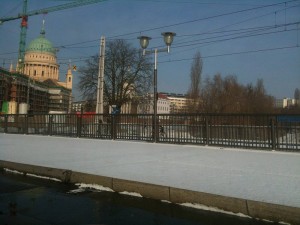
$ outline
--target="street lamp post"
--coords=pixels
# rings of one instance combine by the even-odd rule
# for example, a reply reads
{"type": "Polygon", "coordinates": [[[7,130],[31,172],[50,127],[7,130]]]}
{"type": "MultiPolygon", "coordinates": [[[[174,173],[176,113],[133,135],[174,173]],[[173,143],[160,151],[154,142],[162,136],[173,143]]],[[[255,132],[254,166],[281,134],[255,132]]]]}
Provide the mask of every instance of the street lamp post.
{"type": "Polygon", "coordinates": [[[155,48],[154,50],[145,50],[148,46],[151,39],[150,37],[146,36],[139,36],[138,38],[140,41],[140,45],[143,50],[143,55],[150,54],[154,53],[154,86],[153,101],[154,121],[154,125],[153,123],[154,129],[154,142],[157,142],[158,138],[157,116],[157,68],[157,53],[160,52],[165,52],[169,53],[170,51],[170,47],[173,41],[174,36],[176,36],[176,33],[170,32],[165,32],[161,34],[164,36],[164,41],[167,47],[165,48],[159,49],[155,48]]]}

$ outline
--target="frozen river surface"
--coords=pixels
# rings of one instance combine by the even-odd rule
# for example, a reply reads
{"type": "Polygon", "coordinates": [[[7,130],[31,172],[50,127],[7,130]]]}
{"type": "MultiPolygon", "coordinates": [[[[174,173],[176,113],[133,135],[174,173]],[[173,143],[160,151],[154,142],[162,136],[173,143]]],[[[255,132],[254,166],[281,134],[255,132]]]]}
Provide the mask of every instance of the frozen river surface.
{"type": "Polygon", "coordinates": [[[58,137],[8,134],[0,134],[0,160],[65,169],[111,177],[143,182],[227,196],[297,207],[300,207],[300,153],[266,151],[233,149],[202,146],[176,145],[160,144],[138,142],[103,140],[58,137]]]}

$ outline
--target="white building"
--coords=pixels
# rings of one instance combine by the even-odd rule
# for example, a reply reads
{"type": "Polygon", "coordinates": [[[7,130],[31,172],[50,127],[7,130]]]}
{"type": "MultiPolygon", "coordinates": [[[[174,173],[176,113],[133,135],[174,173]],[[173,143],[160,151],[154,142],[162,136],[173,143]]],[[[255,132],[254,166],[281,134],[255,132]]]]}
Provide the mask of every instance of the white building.
{"type": "Polygon", "coordinates": [[[296,105],[296,101],[297,103],[296,99],[286,98],[282,98],[284,99],[276,99],[275,103],[275,107],[278,108],[288,108],[292,106],[296,105]]]}
{"type": "Polygon", "coordinates": [[[170,114],[170,99],[165,95],[160,93],[158,94],[157,107],[157,113],[160,114],[170,114]]]}
{"type": "Polygon", "coordinates": [[[188,100],[185,95],[181,94],[167,93],[161,93],[165,95],[166,95],[170,102],[170,113],[183,113],[187,111],[188,100]]]}
{"type": "MultiPolygon", "coordinates": [[[[166,95],[164,94],[159,93],[158,95],[157,104],[157,114],[170,114],[170,108],[171,104],[170,101],[166,95]]],[[[149,94],[144,98],[144,102],[139,104],[138,106],[137,113],[142,114],[152,114],[154,113],[153,102],[153,94],[149,94]]]]}

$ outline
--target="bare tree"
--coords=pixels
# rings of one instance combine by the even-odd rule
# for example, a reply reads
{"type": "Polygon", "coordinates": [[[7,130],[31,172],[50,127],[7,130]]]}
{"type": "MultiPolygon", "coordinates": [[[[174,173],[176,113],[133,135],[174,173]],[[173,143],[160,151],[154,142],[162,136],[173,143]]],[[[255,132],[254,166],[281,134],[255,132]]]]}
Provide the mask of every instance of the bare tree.
{"type": "Polygon", "coordinates": [[[249,84],[245,86],[238,83],[236,76],[227,76],[223,79],[220,74],[216,74],[213,79],[207,78],[205,82],[202,93],[202,106],[204,112],[215,113],[268,113],[273,112],[274,107],[274,98],[266,94],[262,78],[258,80],[255,86],[249,84]]]}
{"type": "MultiPolygon", "coordinates": [[[[149,58],[147,56],[143,56],[139,51],[123,40],[115,40],[108,43],[106,47],[104,78],[104,97],[106,102],[110,105],[115,105],[119,108],[127,102],[132,100],[134,97],[147,92],[151,85],[152,65],[149,58]]],[[[79,70],[80,74],[78,87],[82,93],[82,96],[87,99],[96,99],[97,88],[98,66],[99,57],[97,54],[86,61],[86,66],[79,70]]]]}
{"type": "Polygon", "coordinates": [[[195,55],[191,66],[190,77],[191,82],[190,87],[187,94],[189,99],[188,104],[188,111],[192,113],[200,111],[199,110],[200,97],[201,87],[201,77],[202,73],[203,63],[200,52],[198,51],[195,55]]]}
{"type": "Polygon", "coordinates": [[[203,90],[202,99],[202,106],[204,111],[207,112],[221,113],[228,112],[234,112],[239,111],[241,107],[242,97],[242,85],[238,84],[236,76],[231,75],[224,78],[222,78],[220,74],[216,74],[211,81],[210,77],[206,79],[205,86],[203,90]]]}
{"type": "Polygon", "coordinates": [[[98,70],[99,60],[99,56],[95,55],[86,60],[86,65],[78,70],[79,74],[79,82],[77,86],[77,87],[82,94],[81,95],[84,99],[91,100],[96,99],[97,89],[98,70]]]}
{"type": "Polygon", "coordinates": [[[274,105],[274,98],[268,95],[267,94],[264,86],[263,79],[258,79],[255,87],[254,88],[254,94],[253,101],[248,101],[248,104],[251,104],[252,108],[251,112],[256,113],[269,113],[273,111],[274,105]]]}
{"type": "Polygon", "coordinates": [[[300,92],[299,88],[296,88],[294,92],[294,96],[296,103],[296,105],[300,105],[300,92]]]}

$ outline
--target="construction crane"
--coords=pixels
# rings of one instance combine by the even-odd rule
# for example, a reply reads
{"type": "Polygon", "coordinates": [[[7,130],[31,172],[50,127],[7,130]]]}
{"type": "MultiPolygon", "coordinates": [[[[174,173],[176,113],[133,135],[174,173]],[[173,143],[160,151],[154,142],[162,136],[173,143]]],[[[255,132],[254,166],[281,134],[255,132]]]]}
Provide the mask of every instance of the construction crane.
{"type": "Polygon", "coordinates": [[[62,10],[81,6],[105,1],[107,0],[75,0],[69,3],[37,10],[35,10],[27,12],[27,5],[28,1],[27,0],[23,0],[23,8],[22,12],[15,16],[4,18],[0,18],[0,25],[4,23],[5,22],[18,19],[21,19],[21,28],[19,45],[18,58],[18,69],[21,73],[24,63],[24,59],[26,43],[26,37],[28,22],[28,17],[31,16],[42,14],[48,14],[46,13],[62,10]]]}

